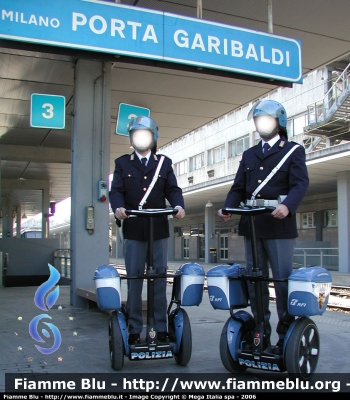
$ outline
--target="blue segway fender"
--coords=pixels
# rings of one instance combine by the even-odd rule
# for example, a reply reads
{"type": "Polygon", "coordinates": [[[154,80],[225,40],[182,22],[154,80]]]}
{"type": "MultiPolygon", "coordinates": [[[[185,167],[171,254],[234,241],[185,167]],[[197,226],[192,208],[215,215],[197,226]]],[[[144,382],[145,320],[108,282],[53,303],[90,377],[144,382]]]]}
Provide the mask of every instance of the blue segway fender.
{"type": "Polygon", "coordinates": [[[183,316],[183,312],[181,308],[177,311],[177,312],[174,317],[175,339],[174,349],[174,353],[176,353],[179,351],[181,343],[183,332],[184,321],[183,316]]]}
{"type": "Polygon", "coordinates": [[[240,349],[240,346],[242,338],[242,334],[243,324],[250,320],[253,321],[254,319],[252,315],[243,310],[241,310],[235,313],[236,316],[242,318],[242,322],[231,317],[228,323],[226,335],[227,335],[227,342],[230,353],[233,360],[237,362],[238,360],[237,354],[237,350],[240,349]]]}
{"type": "Polygon", "coordinates": [[[239,333],[241,328],[242,328],[242,324],[238,321],[236,321],[231,318],[227,326],[227,340],[228,346],[231,356],[232,357],[234,361],[238,361],[237,352],[238,347],[239,349],[240,341],[240,337],[239,333]]]}
{"type": "Polygon", "coordinates": [[[293,330],[297,323],[297,321],[301,318],[299,317],[298,319],[297,317],[289,327],[285,336],[283,348],[283,356],[284,354],[283,361],[285,365],[285,352],[286,346],[293,330]]]}
{"type": "Polygon", "coordinates": [[[116,312],[120,329],[122,335],[124,346],[125,352],[125,356],[129,356],[129,348],[127,334],[127,325],[125,316],[120,310],[116,310],[116,312]]]}

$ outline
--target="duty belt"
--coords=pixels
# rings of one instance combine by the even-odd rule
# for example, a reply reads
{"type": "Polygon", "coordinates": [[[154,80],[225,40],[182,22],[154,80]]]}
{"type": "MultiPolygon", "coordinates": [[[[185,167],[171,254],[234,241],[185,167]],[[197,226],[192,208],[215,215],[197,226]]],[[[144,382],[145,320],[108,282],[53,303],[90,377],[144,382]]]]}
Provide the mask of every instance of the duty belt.
{"type": "Polygon", "coordinates": [[[257,199],[253,200],[246,200],[246,205],[249,206],[256,206],[260,207],[269,206],[276,206],[279,204],[278,200],[272,200],[260,199],[257,199]]]}

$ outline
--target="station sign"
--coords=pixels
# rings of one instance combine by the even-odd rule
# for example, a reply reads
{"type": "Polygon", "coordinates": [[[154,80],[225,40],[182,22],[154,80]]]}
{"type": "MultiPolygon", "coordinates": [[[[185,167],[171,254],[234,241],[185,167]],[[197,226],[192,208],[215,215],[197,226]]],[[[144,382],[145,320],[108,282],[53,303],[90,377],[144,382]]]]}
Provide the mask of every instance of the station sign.
{"type": "Polygon", "coordinates": [[[206,68],[222,70],[288,82],[302,83],[301,41],[300,40],[239,27],[142,8],[124,5],[108,1],[86,0],[60,0],[58,5],[57,0],[15,0],[1,0],[0,11],[0,38],[56,46],[158,60],[189,65],[202,69],[206,68]]]}
{"type": "Polygon", "coordinates": [[[119,110],[117,119],[116,132],[114,133],[121,135],[128,135],[127,127],[133,117],[144,116],[150,117],[150,109],[136,106],[123,103],[119,103],[119,110]]]}
{"type": "Polygon", "coordinates": [[[33,93],[31,96],[30,123],[30,127],[40,128],[61,129],[65,129],[65,96],[43,94],[33,93]]]}

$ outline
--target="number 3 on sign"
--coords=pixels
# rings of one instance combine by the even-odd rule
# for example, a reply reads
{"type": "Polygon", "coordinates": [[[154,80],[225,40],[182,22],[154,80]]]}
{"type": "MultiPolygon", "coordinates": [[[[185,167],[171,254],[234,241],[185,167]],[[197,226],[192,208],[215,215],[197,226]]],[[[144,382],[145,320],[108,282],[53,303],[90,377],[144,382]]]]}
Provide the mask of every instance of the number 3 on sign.
{"type": "Polygon", "coordinates": [[[42,105],[43,110],[44,109],[46,109],[46,111],[42,113],[43,118],[48,119],[50,119],[54,117],[54,109],[53,105],[49,103],[46,103],[42,105]]]}
{"type": "Polygon", "coordinates": [[[58,95],[43,94],[33,93],[31,96],[31,102],[30,125],[31,127],[38,128],[65,129],[65,97],[58,95]]]}

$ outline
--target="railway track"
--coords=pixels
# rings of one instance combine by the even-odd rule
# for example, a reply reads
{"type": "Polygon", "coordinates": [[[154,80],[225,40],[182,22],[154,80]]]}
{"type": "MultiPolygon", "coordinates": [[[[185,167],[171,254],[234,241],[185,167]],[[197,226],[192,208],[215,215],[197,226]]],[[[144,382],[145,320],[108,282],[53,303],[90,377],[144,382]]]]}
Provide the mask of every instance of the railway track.
{"type": "MultiPolygon", "coordinates": [[[[327,307],[327,310],[335,311],[339,312],[350,313],[350,287],[332,285],[331,289],[330,296],[327,307]]],[[[118,272],[121,277],[126,277],[126,273],[125,266],[120,265],[114,266],[118,272]]],[[[275,296],[274,292],[273,283],[270,283],[270,300],[275,301],[275,296]]],[[[173,282],[173,277],[167,277],[167,284],[172,286],[173,282]]],[[[208,290],[206,279],[205,278],[204,289],[205,291],[208,290]]],[[[168,270],[168,274],[172,275],[176,272],[173,270],[168,270]]]]}
{"type": "Polygon", "coordinates": [[[331,291],[330,294],[330,300],[326,308],[335,311],[350,313],[350,288],[348,287],[332,285],[331,291]]]}

